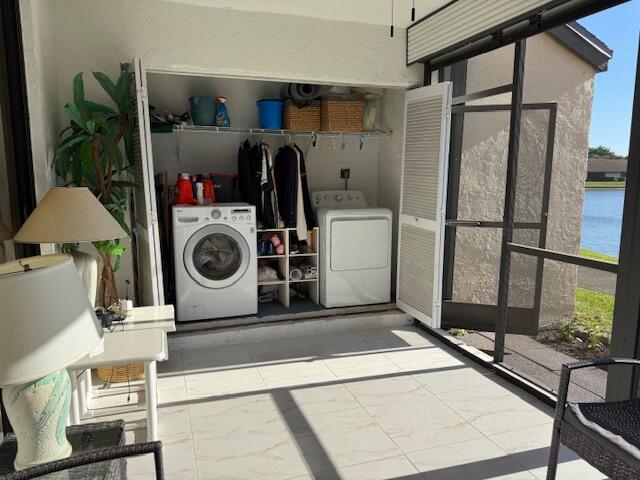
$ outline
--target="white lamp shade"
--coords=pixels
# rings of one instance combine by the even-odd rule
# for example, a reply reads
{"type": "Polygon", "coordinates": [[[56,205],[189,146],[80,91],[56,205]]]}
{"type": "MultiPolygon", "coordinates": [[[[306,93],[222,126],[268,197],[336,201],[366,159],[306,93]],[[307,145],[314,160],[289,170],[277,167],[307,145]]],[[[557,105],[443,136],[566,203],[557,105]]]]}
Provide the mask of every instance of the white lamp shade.
{"type": "Polygon", "coordinates": [[[126,237],[126,233],[119,224],[91,192],[85,187],[61,187],[50,189],[14,237],[14,241],[21,243],[74,243],[116,239],[126,237]]]}
{"type": "Polygon", "coordinates": [[[9,228],[5,226],[1,221],[0,223],[0,241],[8,240],[12,238],[13,235],[9,228]]]}
{"type": "Polygon", "coordinates": [[[0,303],[2,310],[0,317],[0,387],[31,382],[69,365],[86,355],[100,343],[104,331],[93,310],[72,259],[69,255],[58,254],[32,257],[0,265],[0,303]],[[24,272],[24,265],[28,265],[32,270],[24,272]]]}

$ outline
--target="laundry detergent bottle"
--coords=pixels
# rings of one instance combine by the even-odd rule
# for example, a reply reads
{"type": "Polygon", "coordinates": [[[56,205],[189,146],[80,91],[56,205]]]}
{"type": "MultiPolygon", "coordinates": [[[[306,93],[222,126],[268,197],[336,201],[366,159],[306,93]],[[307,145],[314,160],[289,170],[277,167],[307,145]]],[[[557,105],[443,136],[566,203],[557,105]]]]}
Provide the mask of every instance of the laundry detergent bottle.
{"type": "Polygon", "coordinates": [[[216,119],[216,127],[230,127],[230,118],[228,110],[226,104],[226,98],[219,95],[216,99],[217,108],[216,119]]]}
{"type": "Polygon", "coordinates": [[[181,173],[178,175],[178,179],[176,187],[176,203],[180,205],[188,205],[193,203],[193,195],[192,186],[189,173],[181,173]]]}
{"type": "Polygon", "coordinates": [[[213,181],[208,174],[204,174],[202,179],[203,187],[204,204],[211,204],[215,203],[215,194],[213,181]]]}

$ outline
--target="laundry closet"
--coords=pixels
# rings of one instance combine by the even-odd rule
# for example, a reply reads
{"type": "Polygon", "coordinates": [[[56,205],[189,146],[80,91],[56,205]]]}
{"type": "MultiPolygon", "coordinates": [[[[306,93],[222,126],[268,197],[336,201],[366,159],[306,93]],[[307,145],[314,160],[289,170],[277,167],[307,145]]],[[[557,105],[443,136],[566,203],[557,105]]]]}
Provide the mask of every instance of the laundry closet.
{"type": "MultiPolygon", "coordinates": [[[[290,82],[144,71],[139,59],[132,66],[135,71],[141,157],[135,166],[136,181],[146,187],[136,192],[134,204],[134,230],[136,277],[141,303],[176,303],[177,320],[184,322],[250,317],[285,318],[345,307],[384,309],[396,302],[396,265],[404,265],[406,273],[397,283],[406,294],[407,305],[415,304],[414,313],[434,308],[438,266],[441,226],[432,227],[429,237],[420,235],[421,200],[433,205],[434,212],[441,212],[444,175],[441,162],[446,150],[438,147],[429,172],[414,163],[402,186],[402,161],[405,148],[405,91],[396,88],[336,86],[323,86],[323,94],[368,99],[366,109],[373,110],[367,130],[345,131],[262,129],[256,101],[281,98],[290,82]],[[306,222],[283,222],[285,204],[273,222],[266,219],[264,209],[266,199],[259,180],[255,194],[261,197],[261,206],[248,204],[238,154],[252,149],[258,152],[258,164],[268,158],[278,166],[289,154],[295,160],[289,165],[295,178],[297,202],[309,203],[312,209],[297,206],[298,220],[303,211],[306,222]],[[146,110],[165,121],[167,112],[178,118],[190,109],[190,97],[224,97],[230,127],[194,125],[192,119],[174,120],[173,126],[152,121],[146,110]],[[417,204],[404,231],[404,256],[397,262],[399,206],[402,196],[406,205],[417,204]],[[178,197],[180,176],[193,182],[193,206],[178,197]],[[418,283],[410,278],[423,262],[430,278],[418,283]],[[206,181],[215,183],[215,201],[204,197],[201,185],[206,181]],[[425,198],[416,182],[425,180],[432,191],[425,198]]],[[[444,101],[451,93],[438,91],[416,101],[423,109],[441,105],[432,113],[416,110],[417,129],[433,122],[437,138],[417,137],[412,129],[407,132],[408,154],[440,143],[441,120],[448,121],[444,101]]],[[[282,191],[272,192],[276,203],[282,203],[282,191]]],[[[286,181],[275,177],[273,186],[282,187],[286,181]]]]}

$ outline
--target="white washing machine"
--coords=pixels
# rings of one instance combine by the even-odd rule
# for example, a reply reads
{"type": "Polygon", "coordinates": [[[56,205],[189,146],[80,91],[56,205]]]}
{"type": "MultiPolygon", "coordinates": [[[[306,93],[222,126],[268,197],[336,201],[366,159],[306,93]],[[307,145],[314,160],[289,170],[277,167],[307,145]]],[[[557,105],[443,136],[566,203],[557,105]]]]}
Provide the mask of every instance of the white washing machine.
{"type": "Polygon", "coordinates": [[[317,213],[320,235],[320,303],[326,307],[351,306],[390,302],[391,277],[392,212],[388,209],[368,207],[363,194],[358,191],[320,191],[312,193],[312,204],[317,213]]]}
{"type": "Polygon", "coordinates": [[[247,204],[229,203],[204,206],[173,206],[173,219],[176,307],[177,321],[187,321],[255,314],[257,310],[257,245],[255,207],[247,204]]]}

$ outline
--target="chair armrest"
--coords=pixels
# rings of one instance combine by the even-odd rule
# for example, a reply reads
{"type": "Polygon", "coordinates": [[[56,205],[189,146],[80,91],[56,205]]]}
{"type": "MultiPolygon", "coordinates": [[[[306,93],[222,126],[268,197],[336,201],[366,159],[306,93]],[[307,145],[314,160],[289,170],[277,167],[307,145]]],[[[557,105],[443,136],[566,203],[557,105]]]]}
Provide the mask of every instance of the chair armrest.
{"type": "Polygon", "coordinates": [[[616,358],[605,358],[601,359],[596,359],[580,361],[562,365],[558,393],[558,397],[555,415],[555,422],[560,422],[564,414],[564,410],[566,406],[571,373],[575,370],[584,368],[605,366],[612,365],[631,365],[640,366],[640,360],[636,359],[616,358]]]}
{"type": "Polygon", "coordinates": [[[636,359],[616,358],[604,358],[602,359],[595,359],[576,362],[563,365],[562,370],[567,369],[570,371],[583,368],[591,367],[595,367],[616,364],[631,365],[635,365],[640,366],[640,360],[636,359]]]}
{"type": "Polygon", "coordinates": [[[162,441],[155,441],[100,449],[68,458],[39,465],[23,470],[14,472],[0,478],[0,480],[28,480],[52,473],[69,469],[84,465],[122,458],[126,457],[137,456],[150,453],[154,453],[156,480],[164,480],[164,474],[162,458],[162,441]]]}

